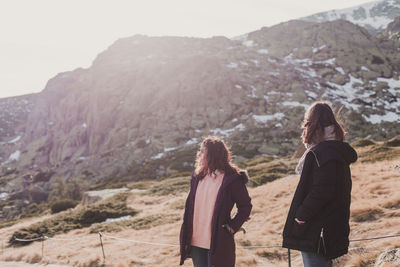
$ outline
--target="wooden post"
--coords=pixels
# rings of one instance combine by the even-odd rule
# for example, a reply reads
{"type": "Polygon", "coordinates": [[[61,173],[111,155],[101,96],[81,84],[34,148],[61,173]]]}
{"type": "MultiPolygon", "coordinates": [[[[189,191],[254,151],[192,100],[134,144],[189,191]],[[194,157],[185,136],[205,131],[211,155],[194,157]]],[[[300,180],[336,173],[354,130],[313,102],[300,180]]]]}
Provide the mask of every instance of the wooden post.
{"type": "Polygon", "coordinates": [[[101,245],[103,257],[103,263],[105,263],[105,255],[104,248],[102,240],[102,234],[103,233],[99,232],[100,243],[101,245]]]}
{"type": "Polygon", "coordinates": [[[288,249],[288,266],[291,267],[291,256],[290,249],[288,249]]]}
{"type": "Polygon", "coordinates": [[[42,242],[41,247],[41,252],[42,254],[41,255],[42,261],[44,257],[44,245],[45,237],[42,237],[42,239],[41,244],[42,242]]]}

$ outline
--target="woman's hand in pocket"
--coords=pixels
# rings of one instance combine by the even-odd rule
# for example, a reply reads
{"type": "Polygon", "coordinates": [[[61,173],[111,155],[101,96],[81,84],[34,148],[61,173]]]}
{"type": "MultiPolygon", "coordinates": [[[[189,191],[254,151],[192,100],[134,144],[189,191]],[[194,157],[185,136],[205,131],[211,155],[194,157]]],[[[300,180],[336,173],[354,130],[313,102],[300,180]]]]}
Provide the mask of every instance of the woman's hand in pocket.
{"type": "Polygon", "coordinates": [[[230,234],[234,235],[235,234],[234,230],[227,224],[225,224],[221,226],[223,227],[223,228],[227,230],[230,234]]]}
{"type": "Polygon", "coordinates": [[[299,218],[295,218],[295,221],[298,223],[296,224],[303,225],[307,222],[297,219],[299,218]]]}
{"type": "Polygon", "coordinates": [[[293,224],[293,232],[294,236],[299,237],[303,237],[305,233],[306,227],[307,229],[307,224],[306,222],[301,220],[297,218],[295,218],[293,224]]]}

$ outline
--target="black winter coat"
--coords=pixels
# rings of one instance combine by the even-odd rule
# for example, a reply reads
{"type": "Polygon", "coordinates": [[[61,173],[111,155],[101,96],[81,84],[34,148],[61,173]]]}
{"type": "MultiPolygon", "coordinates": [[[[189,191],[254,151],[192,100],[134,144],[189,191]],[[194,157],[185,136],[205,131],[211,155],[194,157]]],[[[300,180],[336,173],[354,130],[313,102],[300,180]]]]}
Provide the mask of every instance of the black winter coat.
{"type": "Polygon", "coordinates": [[[306,156],[302,173],[290,207],[283,233],[283,247],[302,251],[318,253],[329,259],[333,259],[348,253],[349,237],[350,228],[349,226],[351,191],[352,185],[349,165],[357,160],[357,154],[353,148],[347,143],[340,141],[324,141],[311,149],[306,156]],[[303,225],[299,225],[294,218],[307,222],[303,225]]]}
{"type": "MultiPolygon", "coordinates": [[[[212,219],[212,232],[210,250],[210,266],[217,267],[235,267],[235,247],[234,236],[221,226],[228,224],[236,233],[247,219],[248,220],[252,207],[251,200],[246,187],[248,177],[246,172],[241,171],[240,173],[229,175],[225,174],[223,180],[222,184],[218,192],[212,219]],[[237,209],[237,214],[231,219],[231,211],[236,203],[237,209]]],[[[183,265],[185,259],[191,256],[191,242],[193,230],[193,218],[195,197],[199,180],[192,174],[190,191],[186,201],[184,216],[180,234],[180,252],[181,256],[180,265],[183,265]]]]}

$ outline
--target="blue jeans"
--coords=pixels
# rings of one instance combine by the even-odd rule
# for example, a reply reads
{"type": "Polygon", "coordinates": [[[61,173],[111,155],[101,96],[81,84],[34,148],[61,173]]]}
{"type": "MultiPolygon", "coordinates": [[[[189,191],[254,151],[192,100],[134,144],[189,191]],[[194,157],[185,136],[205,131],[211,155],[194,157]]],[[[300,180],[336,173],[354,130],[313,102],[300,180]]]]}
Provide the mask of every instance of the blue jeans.
{"type": "Polygon", "coordinates": [[[191,249],[191,255],[194,267],[209,267],[209,250],[207,249],[202,248],[194,246],[192,246],[191,249]]]}
{"type": "Polygon", "coordinates": [[[309,252],[305,252],[301,251],[303,262],[304,267],[332,267],[332,260],[327,259],[321,255],[315,253],[309,252]]]}

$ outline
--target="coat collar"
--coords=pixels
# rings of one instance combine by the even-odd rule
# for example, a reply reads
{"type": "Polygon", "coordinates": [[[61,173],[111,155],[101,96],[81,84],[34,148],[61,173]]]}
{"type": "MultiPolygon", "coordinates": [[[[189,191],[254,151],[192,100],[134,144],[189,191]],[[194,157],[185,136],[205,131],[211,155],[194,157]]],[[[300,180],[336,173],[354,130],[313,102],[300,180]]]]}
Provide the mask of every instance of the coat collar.
{"type": "MultiPolygon", "coordinates": [[[[224,174],[223,179],[221,186],[222,189],[224,189],[234,182],[238,180],[242,180],[245,183],[249,182],[248,181],[248,176],[247,171],[240,171],[239,173],[231,174],[224,174]]],[[[195,178],[195,187],[196,189],[199,182],[199,178],[198,180],[196,176],[195,178]]]]}

